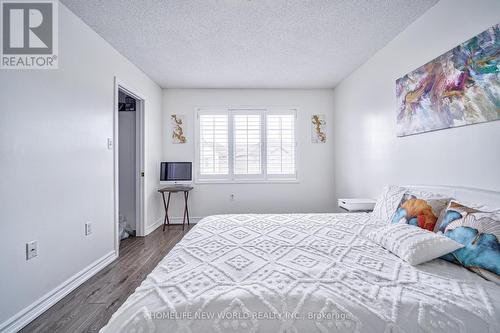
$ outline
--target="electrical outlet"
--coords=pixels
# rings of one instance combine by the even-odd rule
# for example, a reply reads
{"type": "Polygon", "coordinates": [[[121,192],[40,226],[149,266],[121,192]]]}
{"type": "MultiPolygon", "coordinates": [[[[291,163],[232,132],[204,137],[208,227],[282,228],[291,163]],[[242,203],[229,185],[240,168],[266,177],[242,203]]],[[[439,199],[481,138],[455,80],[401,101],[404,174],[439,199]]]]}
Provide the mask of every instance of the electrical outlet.
{"type": "Polygon", "coordinates": [[[37,241],[35,240],[36,241],[31,241],[26,243],[26,260],[29,260],[37,256],[37,241]]]}
{"type": "Polygon", "coordinates": [[[87,222],[85,225],[85,235],[87,236],[91,234],[92,232],[92,226],[91,222],[87,222]]]}

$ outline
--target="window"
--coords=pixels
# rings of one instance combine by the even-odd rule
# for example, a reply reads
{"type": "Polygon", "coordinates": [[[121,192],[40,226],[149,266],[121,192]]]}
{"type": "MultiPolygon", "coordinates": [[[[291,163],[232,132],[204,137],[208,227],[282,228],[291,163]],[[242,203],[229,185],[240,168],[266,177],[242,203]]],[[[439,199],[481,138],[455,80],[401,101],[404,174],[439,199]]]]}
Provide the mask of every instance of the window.
{"type": "Polygon", "coordinates": [[[229,167],[228,158],[229,154],[228,135],[228,115],[220,114],[199,115],[200,141],[200,148],[199,157],[200,173],[204,175],[219,175],[228,174],[229,167]]]}
{"type": "Polygon", "coordinates": [[[197,136],[198,144],[196,149],[197,171],[197,179],[201,181],[221,181],[225,182],[238,181],[259,181],[296,180],[296,149],[295,132],[296,110],[290,110],[259,109],[255,110],[231,109],[213,110],[203,109],[198,111],[197,136]]]}
{"type": "Polygon", "coordinates": [[[257,175],[262,174],[261,143],[261,115],[257,114],[234,114],[233,117],[233,155],[234,175],[257,175]]]}
{"type": "Polygon", "coordinates": [[[294,124],[295,116],[288,114],[282,114],[280,115],[267,115],[267,173],[271,175],[278,175],[295,174],[295,128],[294,124]]]}

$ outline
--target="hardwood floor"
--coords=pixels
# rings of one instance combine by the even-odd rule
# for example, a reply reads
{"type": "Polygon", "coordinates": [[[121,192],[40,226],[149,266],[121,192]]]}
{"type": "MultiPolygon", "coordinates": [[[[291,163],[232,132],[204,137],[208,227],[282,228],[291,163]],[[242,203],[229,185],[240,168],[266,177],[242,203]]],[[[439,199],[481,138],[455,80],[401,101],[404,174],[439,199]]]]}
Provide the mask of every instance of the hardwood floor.
{"type": "Polygon", "coordinates": [[[61,300],[24,328],[20,332],[98,332],[108,321],[111,316],[154,268],[158,263],[191,228],[187,226],[183,232],[181,225],[171,225],[163,233],[161,227],[145,237],[136,237],[123,240],[120,245],[119,258],[61,300]]]}

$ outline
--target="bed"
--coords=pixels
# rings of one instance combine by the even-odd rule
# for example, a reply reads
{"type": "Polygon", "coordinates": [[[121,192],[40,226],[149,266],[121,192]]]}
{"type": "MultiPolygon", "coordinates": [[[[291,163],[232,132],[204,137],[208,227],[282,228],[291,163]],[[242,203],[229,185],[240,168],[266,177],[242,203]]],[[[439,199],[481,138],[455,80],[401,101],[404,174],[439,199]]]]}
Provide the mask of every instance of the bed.
{"type": "MultiPolygon", "coordinates": [[[[210,216],[202,220],[182,239],[117,311],[100,332],[389,332],[500,332],[500,287],[463,268],[440,259],[416,266],[412,266],[365,237],[368,232],[381,225],[367,213],[340,214],[250,214],[210,216]]],[[[455,197],[463,196],[465,200],[481,200],[488,204],[500,202],[498,193],[454,188],[433,187],[434,191],[446,192],[455,197]]]]}

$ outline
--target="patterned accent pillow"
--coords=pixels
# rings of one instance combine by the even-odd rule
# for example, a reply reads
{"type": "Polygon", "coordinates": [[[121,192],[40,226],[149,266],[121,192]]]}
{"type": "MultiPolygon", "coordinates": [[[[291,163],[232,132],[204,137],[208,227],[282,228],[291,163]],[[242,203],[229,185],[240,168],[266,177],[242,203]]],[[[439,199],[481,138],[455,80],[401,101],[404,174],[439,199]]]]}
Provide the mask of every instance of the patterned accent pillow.
{"type": "Polygon", "coordinates": [[[459,264],[475,272],[484,278],[500,284],[500,212],[483,212],[476,209],[468,207],[456,201],[451,201],[446,210],[442,215],[437,226],[437,232],[457,241],[464,245],[464,247],[452,253],[443,256],[443,259],[459,264]]]}
{"type": "Polygon", "coordinates": [[[430,195],[426,195],[421,193],[408,191],[404,195],[396,210],[391,220],[392,224],[399,223],[404,223],[416,226],[430,231],[434,231],[436,223],[441,213],[446,207],[450,199],[448,198],[434,198],[430,195]]]}
{"type": "Polygon", "coordinates": [[[373,211],[370,215],[374,218],[385,223],[389,223],[401,200],[406,191],[405,189],[400,187],[391,185],[384,187],[383,191],[376,203],[373,211]]]}
{"type": "Polygon", "coordinates": [[[407,224],[391,224],[377,229],[368,234],[367,238],[378,244],[412,265],[417,265],[440,257],[463,247],[463,245],[442,235],[438,234],[407,224]]]}

